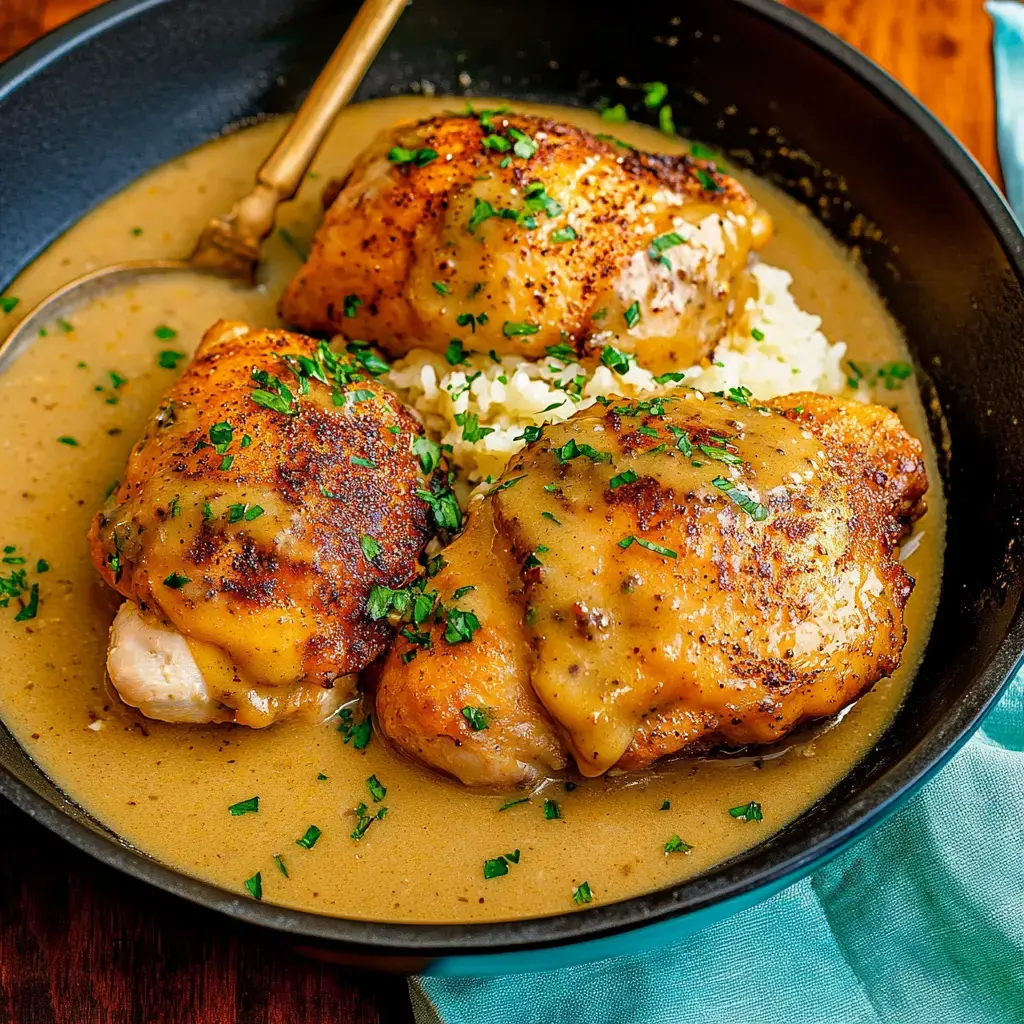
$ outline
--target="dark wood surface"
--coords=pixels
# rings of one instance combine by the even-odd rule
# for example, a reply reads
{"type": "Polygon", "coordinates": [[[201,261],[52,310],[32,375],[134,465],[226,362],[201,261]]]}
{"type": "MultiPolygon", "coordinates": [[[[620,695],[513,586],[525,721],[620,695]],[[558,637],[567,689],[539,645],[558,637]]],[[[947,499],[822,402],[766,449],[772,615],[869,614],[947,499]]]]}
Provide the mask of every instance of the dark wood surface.
{"type": "MultiPolygon", "coordinates": [[[[0,800],[0,1024],[388,1024],[412,1021],[403,981],[350,972],[302,958],[273,936],[239,927],[126,878],[82,855],[0,800]]],[[[990,25],[979,0],[790,0],[790,4],[849,40],[897,76],[941,118],[993,175],[999,176],[995,144],[990,25]]],[[[96,0],[0,0],[0,59],[77,13],[96,5],[96,0]]]]}

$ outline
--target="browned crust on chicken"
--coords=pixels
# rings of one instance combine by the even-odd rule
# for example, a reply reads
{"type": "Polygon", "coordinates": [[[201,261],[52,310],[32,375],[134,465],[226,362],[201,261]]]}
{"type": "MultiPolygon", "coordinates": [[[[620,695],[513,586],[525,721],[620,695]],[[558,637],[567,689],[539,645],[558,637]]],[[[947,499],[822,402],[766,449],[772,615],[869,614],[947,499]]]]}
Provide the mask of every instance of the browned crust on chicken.
{"type": "Polygon", "coordinates": [[[283,317],[307,330],[371,339],[398,356],[417,346],[443,351],[457,330],[456,314],[484,310],[489,321],[473,330],[472,347],[537,357],[550,345],[566,340],[580,348],[592,333],[620,323],[626,304],[615,297],[613,286],[631,258],[656,236],[672,230],[676,213],[695,219],[717,213],[732,218],[737,242],[710,280],[694,277],[704,294],[699,307],[672,322],[673,338],[661,339],[647,361],[653,366],[684,365],[703,355],[725,330],[729,298],[743,298],[729,283],[745,269],[748,250],[762,246],[771,232],[768,219],[736,180],[718,170],[713,161],[636,152],[561,122],[508,113],[487,122],[472,116],[437,117],[389,131],[359,159],[340,186],[329,190],[330,207],[314,239],[310,258],[286,288],[279,307],[283,317]],[[536,153],[525,160],[506,150],[488,149],[485,140],[502,139],[506,145],[516,130],[537,143],[536,153]],[[534,204],[532,222],[521,216],[529,205],[528,189],[539,182],[560,211],[552,216],[534,204]],[[393,146],[439,154],[424,165],[388,162],[387,155],[393,146]],[[487,201],[500,214],[469,227],[477,201],[487,201]],[[534,324],[535,334],[507,336],[505,322],[534,324]],[[354,316],[346,315],[344,298],[352,294],[362,301],[354,316]],[[609,312],[600,324],[590,318],[601,305],[609,312]],[[571,226],[576,236],[567,241],[557,233],[571,226]],[[451,289],[438,296],[435,287],[451,289]]]}
{"type": "MultiPolygon", "coordinates": [[[[382,728],[392,736],[388,708],[401,703],[408,710],[395,741],[414,755],[471,783],[510,784],[532,778],[538,762],[512,765],[485,747],[486,740],[457,721],[466,680],[488,679],[487,692],[495,695],[493,727],[506,737],[529,725],[561,740],[585,774],[597,774],[589,746],[618,742],[598,719],[616,715],[615,700],[630,701],[637,721],[614,763],[622,769],[644,768],[665,755],[700,752],[712,746],[772,744],[801,723],[836,714],[898,667],[906,638],[902,613],[914,583],[894,556],[894,548],[923,510],[927,481],[921,446],[886,408],[802,392],[773,401],[772,411],[675,396],[660,411],[627,402],[585,411],[530,445],[512,460],[501,480],[521,482],[496,490],[474,514],[467,534],[444,552],[448,566],[438,579],[440,591],[473,584],[477,592],[465,598],[481,615],[481,642],[459,644],[457,677],[445,659],[399,639],[383,666],[379,704],[382,728]],[[530,652],[495,657],[487,631],[494,610],[512,603],[524,613],[503,629],[518,628],[530,652]],[[436,760],[420,739],[458,727],[463,760],[475,763],[472,777],[436,760]],[[509,694],[527,686],[546,709],[541,718],[509,694]],[[744,508],[728,495],[730,481],[761,503],[744,508]],[[689,440],[691,455],[665,445],[682,432],[689,440]],[[565,450],[572,441],[593,445],[593,458],[565,450]],[[398,667],[403,655],[420,663],[415,673],[398,667]],[[499,547],[512,553],[508,564],[489,555],[499,547]],[[617,476],[635,466],[632,481],[617,476]]],[[[445,648],[441,628],[427,626],[434,651],[445,648]]]]}
{"type": "Polygon", "coordinates": [[[337,406],[330,385],[292,375],[284,356],[315,358],[318,342],[302,335],[220,322],[207,332],[193,362],[168,393],[132,453],[120,484],[94,522],[89,536],[93,559],[104,580],[123,595],[172,622],[183,634],[207,640],[263,670],[255,679],[276,682],[305,677],[326,680],[360,670],[383,650],[391,631],[365,615],[365,600],[372,585],[402,586],[416,573],[419,555],[431,534],[428,506],[414,493],[427,485],[410,445],[422,428],[392,393],[359,372],[333,391],[345,404],[337,406]],[[290,414],[258,404],[254,397],[263,386],[252,375],[262,371],[282,381],[294,394],[290,414]],[[298,640],[297,665],[285,651],[292,640],[298,640]],[[371,538],[379,551],[368,559],[365,538],[371,538]],[[188,580],[176,585],[171,573],[188,580]]]}

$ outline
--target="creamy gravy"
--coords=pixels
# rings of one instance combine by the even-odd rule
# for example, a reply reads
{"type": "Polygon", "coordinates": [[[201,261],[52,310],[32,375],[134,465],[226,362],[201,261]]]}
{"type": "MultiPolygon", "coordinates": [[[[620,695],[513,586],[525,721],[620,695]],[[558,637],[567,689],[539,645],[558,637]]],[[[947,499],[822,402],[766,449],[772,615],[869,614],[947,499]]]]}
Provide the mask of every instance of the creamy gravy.
{"type": "MultiPolygon", "coordinates": [[[[266,729],[172,726],[144,719],[112,698],[103,684],[107,629],[120,599],[100,582],[87,554],[88,525],[175,371],[158,365],[162,351],[190,354],[204,329],[220,317],[274,326],[276,298],[300,262],[285,238],[307,243],[320,217],[320,192],[386,124],[463,106],[453,99],[400,98],[355,106],[340,116],[296,202],[281,211],[282,234],[267,241],[262,286],[251,293],[217,281],[181,277],[147,280],[69,313],[0,377],[0,475],[9,482],[0,518],[0,544],[12,546],[41,594],[37,618],[15,623],[16,602],[0,613],[0,716],[42,769],[72,798],[134,846],[179,870],[244,894],[243,881],[261,872],[264,900],[326,914],[369,919],[439,922],[520,918],[573,910],[572,891],[587,880],[598,904],[621,899],[697,874],[763,839],[805,810],[838,782],[877,740],[891,720],[912,679],[930,628],[941,572],[944,515],[939,478],[915,387],[885,393],[928,450],[930,511],[916,527],[921,539],[904,563],[918,583],[906,610],[908,641],[900,671],[880,683],[835,725],[766,758],[714,759],[660,766],[646,773],[580,782],[571,793],[557,780],[530,800],[498,813],[510,794],[477,793],[429,774],[394,755],[377,735],[361,754],[343,741],[334,720],[318,726],[294,722],[266,729]],[[387,789],[388,815],[355,843],[353,807],[371,798],[365,781],[373,773],[387,789]],[[522,857],[504,877],[483,880],[483,861],[519,848],[522,857]],[[727,810],[755,799],[763,806],[763,822],[738,821],[727,810]],[[233,817],[227,806],[259,795],[259,812],[233,817]],[[563,818],[546,821],[542,808],[544,797],[558,798],[563,818]],[[312,824],[323,832],[312,850],[295,844],[312,824]],[[663,853],[673,834],[694,846],[690,853],[663,853]]],[[[144,177],[69,230],[6,291],[21,300],[3,328],[48,292],[79,272],[126,258],[185,254],[205,221],[249,189],[255,168],[282,128],[269,122],[219,139],[144,177]]],[[[794,274],[794,295],[803,307],[822,316],[828,337],[847,341],[852,358],[875,364],[906,357],[898,331],[866,280],[806,211],[762,183],[743,179],[775,218],[775,237],[762,256],[794,274]]],[[[651,128],[615,124],[615,134],[645,149],[671,151],[674,146],[651,128]]],[[[601,121],[589,112],[542,110],[600,132],[601,121]]]]}

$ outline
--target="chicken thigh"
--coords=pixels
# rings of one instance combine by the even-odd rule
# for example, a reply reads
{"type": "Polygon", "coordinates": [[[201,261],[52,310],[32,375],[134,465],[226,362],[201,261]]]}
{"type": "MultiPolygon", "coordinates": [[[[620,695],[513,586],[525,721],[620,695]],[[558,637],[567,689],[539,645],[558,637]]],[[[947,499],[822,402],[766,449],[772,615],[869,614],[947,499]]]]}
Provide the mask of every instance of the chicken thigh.
{"type": "Polygon", "coordinates": [[[742,311],[757,285],[747,270],[750,254],[768,241],[771,223],[737,181],[719,171],[713,161],[643,153],[612,139],[538,117],[484,111],[478,115],[440,117],[391,129],[361,157],[335,194],[305,265],[290,282],[280,303],[283,317],[307,330],[370,340],[397,356],[417,346],[443,352],[457,334],[469,349],[542,357],[549,346],[570,342],[581,356],[611,343],[656,372],[678,370],[706,356],[742,311]]]}
{"type": "Polygon", "coordinates": [[[898,666],[905,640],[903,609],[914,584],[893,554],[908,526],[922,511],[927,482],[920,445],[888,409],[809,393],[789,395],[762,407],[738,388],[727,399],[681,390],[640,401],[612,399],[551,426],[518,454],[471,515],[467,531],[443,553],[445,568],[414,586],[421,603],[381,670],[377,696],[378,722],[397,747],[470,785],[522,783],[573,758],[583,776],[647,766],[663,755],[724,745],[771,744],[805,721],[834,715],[898,666]],[[470,628],[450,630],[452,618],[470,628]]]}
{"type": "Polygon", "coordinates": [[[327,343],[282,331],[252,330],[245,324],[220,322],[207,332],[186,372],[170,390],[131,454],[122,480],[92,524],[90,537],[93,559],[105,581],[128,599],[113,624],[108,661],[110,679],[124,700],[151,716],[171,721],[234,721],[257,727],[303,707],[322,708],[337,679],[359,671],[383,650],[391,631],[365,615],[365,600],[373,585],[400,587],[416,575],[419,555],[433,532],[432,506],[444,499],[439,450],[395,396],[373,381],[355,358],[335,353],[327,343]]]}

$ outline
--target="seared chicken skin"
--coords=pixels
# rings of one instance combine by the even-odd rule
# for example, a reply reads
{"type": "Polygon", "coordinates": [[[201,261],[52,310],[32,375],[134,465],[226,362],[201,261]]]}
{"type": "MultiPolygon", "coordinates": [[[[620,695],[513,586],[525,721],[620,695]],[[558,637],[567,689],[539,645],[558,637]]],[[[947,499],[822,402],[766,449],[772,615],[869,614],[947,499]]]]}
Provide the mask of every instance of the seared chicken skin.
{"type": "Polygon", "coordinates": [[[735,180],[719,172],[711,161],[643,153],[571,126],[531,116],[482,112],[479,116],[440,117],[391,129],[363,154],[338,189],[328,193],[331,202],[306,264],[286,288],[280,307],[283,317],[307,330],[372,340],[396,356],[418,346],[443,352],[457,334],[470,349],[540,358],[548,347],[569,341],[581,355],[611,343],[657,373],[687,367],[710,353],[757,287],[747,271],[749,256],[770,238],[771,221],[735,180]]]}
{"type": "Polygon", "coordinates": [[[512,785],[563,765],[570,754],[583,775],[646,767],[662,756],[717,745],[765,744],[778,740],[802,722],[834,715],[898,666],[905,640],[903,609],[914,584],[893,554],[908,525],[921,513],[927,484],[921,448],[887,409],[810,393],[793,394],[752,408],[748,392],[736,392],[734,401],[679,392],[639,402],[611,399],[545,431],[516,457],[472,515],[466,532],[444,553],[445,569],[417,586],[448,616],[474,614],[479,625],[470,638],[452,637],[428,615],[409,625],[383,665],[376,697],[379,725],[399,748],[468,784],[512,785]]]}
{"type": "Polygon", "coordinates": [[[431,505],[421,497],[439,485],[437,450],[396,397],[369,378],[356,359],[300,335],[220,321],[206,333],[189,368],[168,393],[133,451],[122,480],[89,532],[93,559],[104,580],[127,598],[112,631],[107,670],[122,697],[148,715],[172,721],[234,721],[258,727],[305,706],[322,707],[336,679],[359,671],[384,649],[390,628],[365,616],[365,598],[375,584],[399,588],[417,573],[419,555],[432,534],[431,505]]]}

